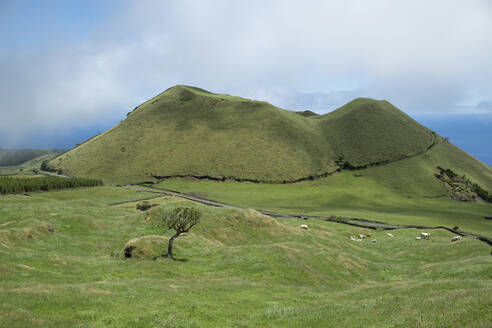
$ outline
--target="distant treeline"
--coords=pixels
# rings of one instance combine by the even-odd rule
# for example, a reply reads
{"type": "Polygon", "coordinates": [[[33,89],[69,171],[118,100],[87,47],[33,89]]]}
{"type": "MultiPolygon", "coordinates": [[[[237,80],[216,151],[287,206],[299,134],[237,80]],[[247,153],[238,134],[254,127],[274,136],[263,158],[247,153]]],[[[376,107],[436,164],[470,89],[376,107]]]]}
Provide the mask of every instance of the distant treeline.
{"type": "Polygon", "coordinates": [[[104,183],[100,180],[83,178],[70,178],[50,177],[28,178],[0,177],[0,194],[20,193],[40,191],[46,191],[63,189],[67,188],[90,187],[100,186],[104,183]]]}

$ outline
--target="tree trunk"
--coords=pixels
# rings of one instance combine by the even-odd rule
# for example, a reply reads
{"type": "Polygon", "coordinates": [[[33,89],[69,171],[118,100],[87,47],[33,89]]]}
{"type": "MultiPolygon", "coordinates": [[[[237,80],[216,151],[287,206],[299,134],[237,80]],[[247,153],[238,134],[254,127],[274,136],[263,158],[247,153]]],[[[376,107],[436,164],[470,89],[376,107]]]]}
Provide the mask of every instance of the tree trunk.
{"type": "Polygon", "coordinates": [[[174,260],[172,253],[172,248],[174,240],[178,237],[180,233],[177,233],[171,237],[169,241],[168,248],[168,253],[167,257],[174,260]]]}

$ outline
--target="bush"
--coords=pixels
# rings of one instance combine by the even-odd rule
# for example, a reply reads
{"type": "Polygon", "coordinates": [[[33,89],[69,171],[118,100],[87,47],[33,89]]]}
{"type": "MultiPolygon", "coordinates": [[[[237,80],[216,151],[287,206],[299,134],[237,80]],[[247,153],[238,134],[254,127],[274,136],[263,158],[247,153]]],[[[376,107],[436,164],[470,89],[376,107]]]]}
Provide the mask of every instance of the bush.
{"type": "Polygon", "coordinates": [[[143,211],[145,211],[151,208],[153,206],[147,201],[145,201],[141,203],[137,203],[136,205],[136,209],[143,211]]]}
{"type": "Polygon", "coordinates": [[[49,162],[48,160],[44,160],[41,165],[41,170],[49,172],[54,172],[56,171],[52,166],[48,164],[49,162]]]}

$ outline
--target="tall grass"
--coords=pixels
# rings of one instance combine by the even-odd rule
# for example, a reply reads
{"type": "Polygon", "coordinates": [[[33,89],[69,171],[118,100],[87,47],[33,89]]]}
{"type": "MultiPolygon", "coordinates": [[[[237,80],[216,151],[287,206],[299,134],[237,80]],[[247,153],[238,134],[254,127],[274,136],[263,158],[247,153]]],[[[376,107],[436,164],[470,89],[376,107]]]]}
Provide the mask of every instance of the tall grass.
{"type": "Polygon", "coordinates": [[[103,184],[101,180],[84,178],[70,178],[50,177],[26,178],[0,177],[0,194],[22,193],[25,192],[43,191],[56,190],[69,188],[101,186],[103,184]]]}

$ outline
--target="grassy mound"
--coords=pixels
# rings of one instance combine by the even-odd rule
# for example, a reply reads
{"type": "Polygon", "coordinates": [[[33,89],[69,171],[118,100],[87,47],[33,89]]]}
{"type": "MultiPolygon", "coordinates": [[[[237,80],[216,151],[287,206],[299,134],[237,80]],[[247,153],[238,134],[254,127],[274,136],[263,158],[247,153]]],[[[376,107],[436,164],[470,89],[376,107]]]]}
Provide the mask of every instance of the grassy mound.
{"type": "Polygon", "coordinates": [[[336,171],[340,166],[359,167],[394,161],[425,152],[438,138],[430,131],[387,102],[370,99],[357,99],[331,113],[324,115],[313,115],[308,112],[299,113],[278,108],[267,103],[227,95],[215,94],[193,87],[175,86],[138,107],[121,123],[51,161],[50,165],[70,175],[99,178],[112,183],[131,183],[152,180],[152,176],[206,176],[216,178],[230,178],[268,182],[278,182],[291,181],[336,171]]]}
{"type": "MultiPolygon", "coordinates": [[[[188,248],[197,247],[197,245],[202,245],[202,247],[222,247],[246,245],[249,243],[267,240],[276,240],[289,234],[295,234],[296,230],[288,228],[272,218],[261,214],[254,210],[222,210],[219,216],[209,217],[205,217],[191,232],[183,234],[176,240],[174,249],[177,254],[188,248]]],[[[169,237],[160,235],[147,235],[133,238],[126,243],[124,247],[124,253],[126,257],[141,259],[155,259],[167,256],[167,250],[169,237]]],[[[151,224],[156,222],[163,212],[162,208],[151,210],[150,219],[144,222],[151,224]]]]}
{"type": "Polygon", "coordinates": [[[166,256],[167,246],[169,239],[170,238],[162,236],[156,235],[147,235],[149,236],[137,237],[132,239],[127,242],[124,247],[124,251],[125,257],[132,258],[145,258],[156,259],[159,257],[166,256]]]}
{"type": "Polygon", "coordinates": [[[6,247],[12,244],[26,242],[24,241],[30,240],[37,239],[50,233],[54,231],[52,227],[48,223],[35,219],[27,219],[19,221],[14,221],[6,222],[0,225],[0,244],[6,247]]]}

